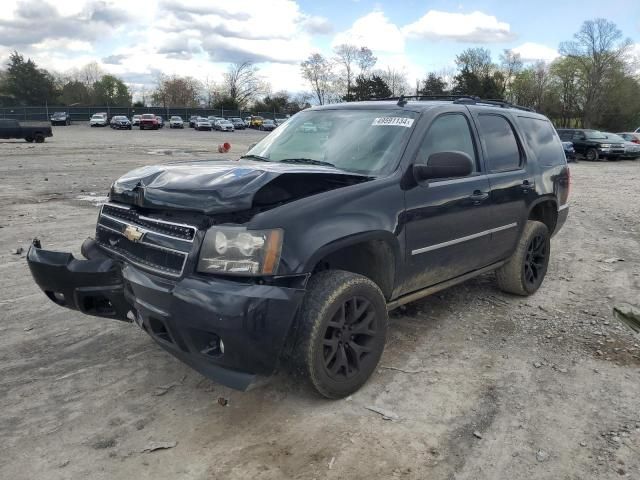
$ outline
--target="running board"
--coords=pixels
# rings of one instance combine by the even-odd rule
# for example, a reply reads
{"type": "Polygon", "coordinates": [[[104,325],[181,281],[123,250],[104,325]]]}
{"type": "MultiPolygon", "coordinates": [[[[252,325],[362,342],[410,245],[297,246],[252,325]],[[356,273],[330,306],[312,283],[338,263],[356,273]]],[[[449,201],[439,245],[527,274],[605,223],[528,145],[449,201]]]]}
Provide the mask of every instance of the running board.
{"type": "Polygon", "coordinates": [[[415,301],[470,279],[477,276],[494,270],[500,267],[506,263],[506,260],[504,260],[454,278],[434,285],[400,297],[392,301],[387,303],[387,310],[390,311],[408,303],[415,301]]]}

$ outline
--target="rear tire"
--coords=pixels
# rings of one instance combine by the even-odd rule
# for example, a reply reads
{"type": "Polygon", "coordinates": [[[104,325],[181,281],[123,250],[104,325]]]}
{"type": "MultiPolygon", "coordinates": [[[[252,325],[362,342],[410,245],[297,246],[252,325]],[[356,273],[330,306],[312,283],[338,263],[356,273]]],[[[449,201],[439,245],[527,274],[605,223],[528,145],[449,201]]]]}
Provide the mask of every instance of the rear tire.
{"type": "Polygon", "coordinates": [[[377,285],[366,277],[349,272],[336,270],[328,270],[316,274],[309,280],[307,292],[298,316],[297,340],[293,357],[293,364],[296,372],[308,380],[317,392],[328,398],[342,398],[355,392],[366,382],[377,367],[385,345],[388,318],[385,298],[377,285]]]}
{"type": "Polygon", "coordinates": [[[526,224],[515,251],[507,263],[496,270],[496,278],[498,286],[502,291],[518,295],[527,296],[536,292],[542,283],[547,271],[550,254],[550,234],[546,225],[538,221],[528,220],[526,224]]]}

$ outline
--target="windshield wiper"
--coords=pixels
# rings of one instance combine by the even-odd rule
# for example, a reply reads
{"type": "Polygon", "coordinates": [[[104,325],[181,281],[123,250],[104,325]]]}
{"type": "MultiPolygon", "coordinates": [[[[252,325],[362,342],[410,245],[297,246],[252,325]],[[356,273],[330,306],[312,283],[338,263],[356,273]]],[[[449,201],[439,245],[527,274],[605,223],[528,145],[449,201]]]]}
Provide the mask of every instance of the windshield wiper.
{"type": "Polygon", "coordinates": [[[270,159],[259,155],[249,154],[250,155],[246,155],[239,157],[242,159],[250,159],[259,161],[270,162],[270,159]]]}
{"type": "Polygon", "coordinates": [[[324,166],[330,166],[328,167],[338,168],[333,163],[323,161],[306,158],[288,158],[290,159],[285,159],[278,161],[281,163],[304,164],[324,166]]]}

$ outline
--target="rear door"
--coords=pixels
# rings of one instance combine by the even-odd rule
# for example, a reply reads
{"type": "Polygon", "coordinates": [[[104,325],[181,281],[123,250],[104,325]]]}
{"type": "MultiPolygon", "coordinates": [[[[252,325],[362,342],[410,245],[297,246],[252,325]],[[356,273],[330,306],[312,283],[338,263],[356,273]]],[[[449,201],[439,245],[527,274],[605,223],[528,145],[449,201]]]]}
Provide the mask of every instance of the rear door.
{"type": "Polygon", "coordinates": [[[475,162],[474,172],[468,177],[436,180],[414,186],[405,192],[406,211],[407,273],[402,291],[408,293],[450,279],[481,267],[487,264],[487,250],[490,234],[486,229],[491,215],[489,195],[489,182],[486,174],[482,171],[477,140],[467,108],[461,107],[459,111],[444,113],[434,118],[427,130],[413,163],[425,163],[430,154],[448,151],[461,151],[467,153],[475,162]]]}
{"type": "Polygon", "coordinates": [[[491,109],[474,109],[474,119],[478,129],[490,187],[491,216],[488,220],[488,227],[491,231],[489,259],[491,263],[504,259],[514,250],[528,210],[529,197],[535,196],[535,177],[533,172],[528,172],[523,144],[517,133],[513,120],[509,115],[495,112],[491,109]]]}

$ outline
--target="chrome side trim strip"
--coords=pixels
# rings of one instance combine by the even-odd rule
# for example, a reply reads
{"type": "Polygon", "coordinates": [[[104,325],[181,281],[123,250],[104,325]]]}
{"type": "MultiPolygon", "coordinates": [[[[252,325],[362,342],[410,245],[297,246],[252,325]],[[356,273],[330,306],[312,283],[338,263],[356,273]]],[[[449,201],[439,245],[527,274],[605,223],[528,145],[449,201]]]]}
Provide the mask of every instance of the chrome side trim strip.
{"type": "Polygon", "coordinates": [[[518,224],[514,222],[510,224],[479,232],[474,234],[437,244],[436,244],[411,251],[412,255],[415,255],[443,248],[468,241],[477,238],[488,235],[505,230],[517,227],[518,224]]]}
{"type": "Polygon", "coordinates": [[[565,204],[558,207],[558,212],[559,212],[568,208],[570,204],[566,203],[565,204]]]}

